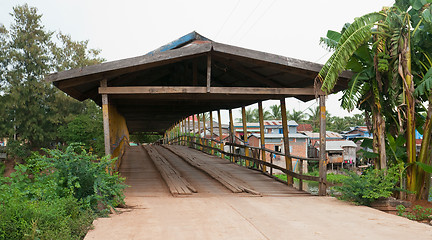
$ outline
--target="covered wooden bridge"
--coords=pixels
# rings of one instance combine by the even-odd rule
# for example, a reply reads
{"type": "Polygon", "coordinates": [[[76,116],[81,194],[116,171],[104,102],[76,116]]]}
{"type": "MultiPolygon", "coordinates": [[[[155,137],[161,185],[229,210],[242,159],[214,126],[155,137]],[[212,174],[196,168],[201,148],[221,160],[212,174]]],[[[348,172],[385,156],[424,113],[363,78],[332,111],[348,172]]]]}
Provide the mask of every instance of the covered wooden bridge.
{"type": "MultiPolygon", "coordinates": [[[[286,169],[280,169],[288,174],[288,184],[292,183],[292,177],[307,180],[307,176],[292,172],[291,158],[296,157],[290,155],[286,114],[285,97],[293,97],[305,101],[319,98],[321,113],[321,149],[325,149],[325,95],[314,87],[316,74],[321,70],[321,65],[272,54],[232,46],[215,42],[196,33],[192,32],[145,55],[51,74],[46,78],[60,89],[78,100],[91,99],[101,106],[103,111],[105,142],[105,150],[107,154],[122,157],[129,141],[129,133],[140,132],[158,133],[165,136],[164,143],[185,145],[220,156],[228,156],[232,161],[245,160],[245,165],[265,171],[266,167],[276,168],[265,159],[265,149],[261,148],[261,157],[248,156],[249,146],[237,146],[245,148],[245,155],[239,156],[230,151],[224,151],[223,144],[234,146],[232,134],[231,141],[206,140],[190,134],[191,125],[186,120],[189,116],[217,110],[220,124],[220,110],[228,110],[230,114],[230,123],[232,132],[232,109],[242,107],[244,114],[246,105],[258,103],[262,122],[262,101],[272,99],[280,100],[284,127],[284,153],[287,162],[286,169]]],[[[325,170],[325,151],[321,151],[320,161],[320,177],[314,180],[320,181],[320,195],[324,195],[326,187],[325,170]]],[[[344,88],[347,81],[347,75],[341,77],[335,89],[340,90],[344,88]]],[[[160,154],[147,148],[148,154],[158,159],[160,154]]],[[[182,156],[178,153],[182,158],[192,160],[198,157],[182,156]]],[[[175,153],[177,149],[170,149],[175,153]]],[[[162,164],[161,168],[167,167],[162,164]]]]}

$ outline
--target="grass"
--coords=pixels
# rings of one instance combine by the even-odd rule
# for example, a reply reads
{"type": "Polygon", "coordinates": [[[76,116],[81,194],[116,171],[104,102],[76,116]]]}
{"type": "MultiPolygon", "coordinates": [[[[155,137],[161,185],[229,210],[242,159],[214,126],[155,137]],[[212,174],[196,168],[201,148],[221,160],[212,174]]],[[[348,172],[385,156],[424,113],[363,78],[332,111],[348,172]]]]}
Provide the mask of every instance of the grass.
{"type": "MultiPolygon", "coordinates": [[[[342,180],[348,178],[348,176],[342,174],[328,173],[327,176],[327,181],[332,183],[333,184],[338,184],[342,182],[342,180]]],[[[284,174],[277,174],[273,176],[275,176],[280,179],[284,181],[287,181],[287,176],[284,174]]],[[[319,176],[319,172],[317,171],[312,171],[314,172],[306,173],[306,175],[313,176],[319,176]]],[[[299,180],[298,179],[294,179],[295,182],[299,180]]],[[[315,182],[313,181],[304,181],[307,182],[315,182]]]]}

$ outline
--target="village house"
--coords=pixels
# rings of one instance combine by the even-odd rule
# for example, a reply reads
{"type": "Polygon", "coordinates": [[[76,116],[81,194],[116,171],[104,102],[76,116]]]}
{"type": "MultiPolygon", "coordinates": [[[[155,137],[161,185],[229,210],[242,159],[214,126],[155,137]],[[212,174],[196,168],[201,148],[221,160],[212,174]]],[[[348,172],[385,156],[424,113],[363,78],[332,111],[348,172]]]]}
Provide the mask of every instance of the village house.
{"type": "MultiPolygon", "coordinates": [[[[356,151],[357,145],[353,141],[347,140],[343,140],[341,141],[326,141],[326,158],[327,164],[330,164],[332,170],[334,166],[343,168],[345,164],[345,166],[356,166],[356,155],[357,149],[356,151]]],[[[319,142],[315,142],[315,146],[319,151],[319,142]]]]}

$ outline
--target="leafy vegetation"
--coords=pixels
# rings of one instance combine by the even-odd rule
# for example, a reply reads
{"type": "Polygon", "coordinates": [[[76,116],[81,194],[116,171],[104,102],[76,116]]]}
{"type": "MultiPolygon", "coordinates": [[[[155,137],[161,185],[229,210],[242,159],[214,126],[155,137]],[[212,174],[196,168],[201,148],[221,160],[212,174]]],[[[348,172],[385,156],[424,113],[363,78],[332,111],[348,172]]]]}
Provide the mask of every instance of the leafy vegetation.
{"type": "Polygon", "coordinates": [[[366,171],[361,175],[356,174],[358,173],[348,171],[346,172],[349,177],[341,179],[341,186],[335,186],[333,189],[341,194],[341,195],[337,197],[343,200],[355,202],[355,203],[368,206],[375,200],[382,197],[386,198],[390,196],[396,189],[396,185],[399,179],[398,167],[393,167],[386,170],[381,170],[375,169],[366,171]]]}
{"type": "MultiPolygon", "coordinates": [[[[13,22],[8,28],[0,24],[0,137],[5,137],[16,142],[11,142],[9,156],[22,159],[27,157],[31,150],[35,150],[41,147],[52,146],[61,143],[71,142],[74,140],[58,136],[59,129],[76,119],[78,115],[85,113],[89,104],[82,103],[67,96],[49,83],[44,81],[44,76],[53,71],[65,70],[76,67],[81,67],[101,62],[105,60],[99,57],[100,50],[86,48],[89,41],[73,41],[70,36],[59,32],[53,32],[46,29],[42,23],[42,15],[38,13],[36,8],[24,4],[13,8],[11,15],[13,22]]],[[[92,108],[96,112],[101,109],[92,108]]]]}
{"type": "Polygon", "coordinates": [[[399,216],[402,216],[407,218],[411,220],[419,221],[428,220],[432,220],[432,208],[425,208],[419,205],[416,205],[410,212],[405,206],[401,205],[398,205],[396,208],[399,216]]]}
{"type": "Polygon", "coordinates": [[[79,144],[72,144],[64,151],[56,150],[46,150],[45,156],[35,152],[32,157],[27,160],[27,164],[20,164],[15,167],[16,171],[9,177],[0,177],[0,239],[81,239],[89,229],[96,214],[106,214],[110,205],[114,207],[123,202],[124,198],[122,191],[126,186],[118,175],[109,170],[114,160],[107,158],[98,159],[97,156],[86,152],[84,146],[79,144]]]}
{"type": "Polygon", "coordinates": [[[373,152],[377,154],[375,166],[384,169],[390,164],[389,160],[403,161],[406,169],[407,190],[416,194],[410,194],[409,198],[427,199],[429,186],[429,175],[426,166],[430,165],[432,142],[432,92],[431,85],[432,68],[431,53],[432,49],[431,40],[432,27],[431,0],[397,0],[392,7],[384,7],[381,11],[370,13],[355,19],[353,23],[344,25],[340,33],[335,31],[329,31],[326,38],[322,38],[321,42],[334,53],[326,63],[315,80],[324,92],[330,93],[333,89],[341,72],[349,69],[355,73],[350,80],[342,98],[342,107],[350,110],[357,107],[365,111],[366,119],[373,131],[373,152]],[[396,141],[401,135],[405,140],[405,158],[398,157],[395,148],[387,151],[387,146],[393,147],[396,141]],[[424,136],[418,155],[416,143],[416,130],[424,136]],[[387,158],[387,152],[392,156],[387,158]]]}

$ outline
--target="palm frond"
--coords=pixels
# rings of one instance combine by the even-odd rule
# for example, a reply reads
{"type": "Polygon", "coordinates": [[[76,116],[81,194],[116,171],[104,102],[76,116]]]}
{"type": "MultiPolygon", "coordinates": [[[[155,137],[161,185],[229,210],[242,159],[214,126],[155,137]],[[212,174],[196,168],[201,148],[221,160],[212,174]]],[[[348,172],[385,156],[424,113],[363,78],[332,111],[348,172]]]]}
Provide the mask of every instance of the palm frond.
{"type": "Polygon", "coordinates": [[[361,87],[365,80],[369,79],[368,78],[365,74],[363,70],[362,72],[355,74],[351,79],[348,84],[348,88],[347,89],[343,91],[343,95],[341,98],[341,106],[345,109],[349,111],[351,111],[354,109],[362,95],[360,91],[361,87]]]}
{"type": "Polygon", "coordinates": [[[376,22],[380,21],[385,19],[385,15],[381,13],[370,13],[356,19],[345,31],[342,35],[338,43],[338,46],[335,52],[325,64],[319,73],[317,78],[322,84],[322,90],[327,93],[330,93],[337,81],[338,75],[345,69],[346,65],[350,58],[359,47],[364,43],[369,40],[372,34],[372,29],[376,22]]]}
{"type": "Polygon", "coordinates": [[[414,91],[415,96],[428,95],[432,89],[432,66],[427,72],[420,83],[419,83],[415,89],[415,93],[414,91]]]}

